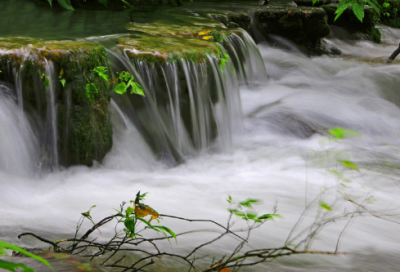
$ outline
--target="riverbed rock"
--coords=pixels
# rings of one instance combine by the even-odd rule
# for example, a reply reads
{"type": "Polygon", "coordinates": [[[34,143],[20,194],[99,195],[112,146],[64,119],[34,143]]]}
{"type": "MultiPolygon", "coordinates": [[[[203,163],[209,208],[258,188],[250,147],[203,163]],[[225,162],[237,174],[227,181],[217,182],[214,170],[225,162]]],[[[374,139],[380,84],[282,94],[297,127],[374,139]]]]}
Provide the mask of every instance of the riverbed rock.
{"type": "Polygon", "coordinates": [[[258,20],[263,30],[270,34],[281,36],[293,42],[302,49],[312,54],[320,54],[324,53],[323,49],[321,46],[321,38],[329,35],[330,31],[329,24],[328,26],[326,13],[323,8],[309,7],[292,7],[273,5],[269,5],[267,6],[259,7],[254,11],[256,19],[258,20]]]}
{"type": "Polygon", "coordinates": [[[250,33],[251,31],[251,19],[250,15],[246,12],[235,11],[221,11],[217,12],[207,13],[207,17],[214,19],[224,24],[226,27],[231,28],[235,28],[239,27],[245,30],[250,33]]]}
{"type": "Polygon", "coordinates": [[[1,80],[14,84],[18,97],[22,94],[23,109],[33,117],[37,132],[43,148],[43,156],[52,158],[47,162],[51,167],[59,165],[66,166],[81,164],[91,166],[94,160],[101,162],[112,146],[112,130],[107,109],[110,98],[110,90],[105,81],[92,71],[97,66],[108,66],[107,55],[104,47],[86,42],[64,41],[47,41],[25,38],[1,38],[0,43],[0,69],[4,73],[0,73],[1,80]],[[86,86],[88,82],[96,84],[98,93],[94,94],[94,102],[92,105],[86,94],[86,86]]]}
{"type": "Polygon", "coordinates": [[[339,18],[335,21],[336,14],[335,13],[337,9],[337,4],[329,4],[321,6],[326,12],[328,16],[328,24],[341,27],[348,31],[350,34],[354,34],[355,39],[365,39],[372,40],[378,43],[382,42],[381,41],[381,34],[379,30],[375,27],[377,23],[379,18],[378,14],[374,10],[374,9],[368,6],[365,6],[363,22],[360,22],[358,18],[354,15],[353,11],[349,8],[345,10],[339,18]]]}

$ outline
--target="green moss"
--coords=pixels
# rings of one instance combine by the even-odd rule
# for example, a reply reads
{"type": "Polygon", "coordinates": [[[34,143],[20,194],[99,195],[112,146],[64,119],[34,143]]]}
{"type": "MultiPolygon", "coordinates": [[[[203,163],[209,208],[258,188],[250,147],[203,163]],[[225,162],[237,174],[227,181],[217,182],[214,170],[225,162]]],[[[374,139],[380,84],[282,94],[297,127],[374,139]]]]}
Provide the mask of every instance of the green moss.
{"type": "Polygon", "coordinates": [[[221,55],[222,50],[221,46],[214,42],[197,39],[155,36],[143,34],[138,34],[128,38],[122,38],[118,40],[118,45],[122,51],[124,51],[129,57],[150,62],[160,62],[173,61],[179,58],[192,61],[196,63],[205,61],[206,54],[221,55]]]}

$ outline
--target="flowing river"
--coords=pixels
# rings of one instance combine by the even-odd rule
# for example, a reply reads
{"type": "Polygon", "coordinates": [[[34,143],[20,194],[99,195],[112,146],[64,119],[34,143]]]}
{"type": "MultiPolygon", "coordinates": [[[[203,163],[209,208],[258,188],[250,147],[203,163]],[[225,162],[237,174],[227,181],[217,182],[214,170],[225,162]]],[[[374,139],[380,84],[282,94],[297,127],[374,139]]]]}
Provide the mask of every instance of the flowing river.
{"type": "MultiPolygon", "coordinates": [[[[329,218],[336,215],[351,213],[345,219],[332,221],[321,229],[310,246],[310,250],[332,251],[347,252],[342,255],[303,255],[278,259],[273,262],[242,271],[301,271],[395,271],[399,268],[400,237],[399,233],[400,215],[400,107],[400,63],[384,64],[386,59],[396,48],[400,39],[400,31],[387,28],[384,32],[384,44],[379,45],[364,41],[345,42],[337,40],[327,40],[344,52],[342,57],[307,57],[301,54],[259,44],[258,49],[267,72],[268,78],[259,70],[254,71],[256,80],[251,85],[239,84],[240,101],[228,115],[240,113],[224,133],[232,133],[226,138],[218,138],[210,147],[185,157],[185,162],[172,166],[153,154],[147,143],[127,114],[115,101],[110,104],[114,131],[114,146],[103,162],[92,167],[78,166],[51,171],[41,170],[38,156],[40,148],[29,119],[15,102],[18,95],[12,87],[0,84],[0,240],[12,242],[22,246],[43,247],[43,243],[29,238],[17,239],[18,234],[29,231],[54,240],[72,236],[81,213],[96,205],[91,213],[95,221],[114,213],[122,201],[133,200],[137,191],[149,192],[145,202],[161,213],[190,218],[211,219],[224,224],[228,217],[228,195],[237,200],[252,198],[262,200],[262,204],[255,206],[259,213],[269,213],[275,204],[280,218],[266,222],[262,227],[253,231],[246,249],[281,247],[303,212],[303,219],[294,230],[294,236],[313,223],[316,217],[329,218]],[[335,140],[326,131],[336,127],[358,131],[351,137],[335,140]],[[345,162],[351,162],[359,170],[344,166],[345,162]],[[317,203],[326,203],[331,212],[317,203]]],[[[166,247],[178,251],[202,243],[213,235],[205,233],[188,236],[166,247]]],[[[239,241],[231,238],[205,249],[202,254],[228,254],[239,241]]],[[[163,224],[178,232],[197,228],[196,224],[164,219],[163,224]]],[[[165,263],[169,271],[174,271],[174,263],[165,263]]],[[[92,223],[86,222],[82,227],[89,228],[92,223]]],[[[300,242],[303,236],[292,243],[300,242]]]]}

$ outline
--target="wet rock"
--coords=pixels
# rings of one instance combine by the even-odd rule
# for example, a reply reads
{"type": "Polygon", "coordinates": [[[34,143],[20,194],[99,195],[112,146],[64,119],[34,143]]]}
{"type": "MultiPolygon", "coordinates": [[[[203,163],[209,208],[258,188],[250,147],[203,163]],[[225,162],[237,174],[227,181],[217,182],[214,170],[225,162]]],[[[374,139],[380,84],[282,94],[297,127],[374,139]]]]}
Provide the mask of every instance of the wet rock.
{"type": "Polygon", "coordinates": [[[24,110],[35,116],[34,125],[42,145],[43,157],[51,158],[46,163],[53,167],[58,165],[67,166],[81,164],[91,166],[94,160],[101,162],[112,146],[112,130],[107,109],[110,98],[110,92],[106,83],[92,70],[97,66],[108,66],[107,55],[104,47],[84,42],[62,41],[47,41],[24,38],[2,38],[0,42],[0,68],[3,72],[0,76],[1,80],[13,84],[17,90],[16,94],[21,103],[21,96],[24,110]],[[93,106],[86,95],[86,85],[89,81],[97,86],[98,92],[94,96],[93,106]],[[66,82],[64,87],[61,79],[66,82]]]}
{"type": "Polygon", "coordinates": [[[330,31],[329,25],[327,23],[327,17],[324,9],[311,7],[310,8],[277,6],[269,5],[269,6],[257,8],[255,11],[255,16],[264,31],[269,34],[278,35],[288,39],[293,42],[302,49],[312,54],[320,54],[324,53],[323,49],[321,46],[321,38],[329,35],[330,31]]]}
{"type": "Polygon", "coordinates": [[[380,43],[381,41],[381,35],[380,30],[374,27],[378,21],[379,17],[377,13],[369,6],[365,6],[363,22],[360,22],[358,18],[354,15],[353,11],[349,8],[343,12],[343,14],[335,21],[336,14],[335,13],[337,9],[337,4],[330,4],[321,6],[326,12],[328,16],[328,24],[341,27],[348,31],[350,34],[354,34],[358,33],[358,35],[354,35],[358,38],[362,38],[374,41],[380,43]]]}

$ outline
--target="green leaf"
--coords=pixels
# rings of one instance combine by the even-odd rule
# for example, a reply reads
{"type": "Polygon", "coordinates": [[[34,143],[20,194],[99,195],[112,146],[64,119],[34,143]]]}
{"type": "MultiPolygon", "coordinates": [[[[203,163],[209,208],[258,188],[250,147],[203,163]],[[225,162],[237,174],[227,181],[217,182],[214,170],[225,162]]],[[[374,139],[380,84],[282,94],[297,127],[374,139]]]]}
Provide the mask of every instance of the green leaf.
{"type": "Polygon", "coordinates": [[[361,22],[363,21],[364,15],[364,3],[353,3],[352,8],[353,11],[356,16],[360,21],[361,22]]]}
{"type": "MultiPolygon", "coordinates": [[[[7,249],[15,251],[27,256],[40,262],[44,264],[54,271],[54,270],[48,262],[48,261],[40,257],[25,250],[19,247],[12,244],[7,243],[2,241],[0,241],[0,249],[7,249]]],[[[13,269],[12,271],[14,271],[13,269]]],[[[33,272],[33,269],[32,270],[33,272]]]]}
{"type": "Polygon", "coordinates": [[[95,72],[107,82],[108,85],[109,83],[109,78],[107,74],[106,75],[107,71],[107,68],[103,66],[99,66],[95,67],[92,71],[94,71],[95,72]]]}
{"type": "Polygon", "coordinates": [[[257,219],[257,214],[252,212],[246,212],[246,218],[250,220],[257,220],[258,218],[257,219]]]}
{"type": "Polygon", "coordinates": [[[22,263],[17,263],[9,262],[1,260],[0,261],[0,268],[3,269],[14,272],[16,271],[27,272],[35,272],[35,270],[34,269],[29,267],[22,263]]]}
{"type": "Polygon", "coordinates": [[[50,6],[52,7],[52,0],[47,0],[50,6]]]}
{"type": "Polygon", "coordinates": [[[60,81],[63,87],[65,87],[66,81],[65,79],[60,79],[60,81]]]}
{"type": "Polygon", "coordinates": [[[96,86],[94,85],[96,84],[91,83],[86,85],[86,95],[90,101],[93,106],[94,102],[94,94],[99,92],[98,91],[98,90],[96,86]]]}
{"type": "MultiPolygon", "coordinates": [[[[175,233],[170,229],[164,226],[155,226],[153,227],[161,230],[162,230],[162,231],[167,233],[171,235],[173,238],[174,236],[174,238],[177,243],[177,238],[175,233]]],[[[169,241],[168,237],[167,238],[169,241]]]]}
{"type": "Polygon", "coordinates": [[[335,139],[341,139],[346,138],[359,136],[361,133],[355,130],[339,128],[340,127],[334,127],[336,128],[332,128],[326,132],[331,135],[335,139]]]}
{"type": "Polygon", "coordinates": [[[231,196],[229,195],[228,199],[227,200],[228,203],[232,204],[233,200],[231,196]]]}
{"type": "Polygon", "coordinates": [[[252,207],[252,204],[259,203],[260,201],[261,200],[253,199],[249,199],[245,201],[239,203],[239,205],[250,208],[252,207]]]}
{"type": "Polygon", "coordinates": [[[131,207],[128,207],[126,210],[126,216],[129,217],[134,211],[135,210],[131,207]]]}
{"type": "Polygon", "coordinates": [[[321,207],[329,211],[333,210],[332,209],[331,206],[330,206],[326,203],[325,202],[321,202],[320,205],[321,207]]]}
{"type": "Polygon", "coordinates": [[[270,214],[265,214],[260,216],[256,219],[260,220],[264,220],[268,219],[273,220],[273,216],[270,214]]]}
{"type": "Polygon", "coordinates": [[[353,162],[346,160],[338,160],[338,162],[339,162],[344,166],[348,168],[353,169],[357,171],[359,171],[359,169],[353,162]]]}
{"type": "Polygon", "coordinates": [[[337,14],[334,20],[335,22],[347,8],[352,5],[352,1],[350,0],[343,0],[341,1],[340,1],[337,7],[337,9],[335,13],[337,14]]]}
{"type": "Polygon", "coordinates": [[[235,209],[229,209],[228,211],[240,217],[245,217],[245,213],[237,210],[235,209]]]}
{"type": "Polygon", "coordinates": [[[378,15],[380,14],[380,10],[378,2],[375,0],[362,0],[369,5],[376,11],[378,15]]]}
{"type": "Polygon", "coordinates": [[[118,84],[114,89],[115,92],[122,95],[122,94],[126,93],[127,87],[127,85],[123,82],[122,82],[118,84]]]}
{"type": "Polygon", "coordinates": [[[123,81],[128,81],[132,76],[132,80],[134,79],[132,75],[128,72],[126,71],[124,71],[120,73],[119,76],[120,80],[123,81]]]}
{"type": "Polygon", "coordinates": [[[139,196],[139,200],[143,200],[146,196],[148,193],[147,191],[146,193],[144,193],[140,195],[139,196]]]}
{"type": "Polygon", "coordinates": [[[132,235],[135,236],[135,220],[131,217],[127,217],[124,222],[124,224],[125,226],[132,235]]]}
{"type": "Polygon", "coordinates": [[[58,2],[60,5],[61,6],[66,9],[69,10],[74,10],[74,9],[71,4],[70,0],[58,0],[58,2]]]}
{"type": "Polygon", "coordinates": [[[142,96],[145,97],[145,96],[144,92],[142,88],[138,83],[131,81],[130,82],[132,87],[131,92],[132,95],[134,93],[142,96]]]}

